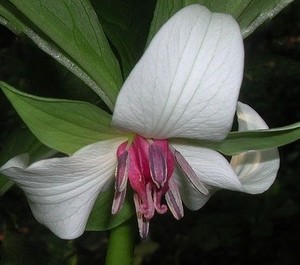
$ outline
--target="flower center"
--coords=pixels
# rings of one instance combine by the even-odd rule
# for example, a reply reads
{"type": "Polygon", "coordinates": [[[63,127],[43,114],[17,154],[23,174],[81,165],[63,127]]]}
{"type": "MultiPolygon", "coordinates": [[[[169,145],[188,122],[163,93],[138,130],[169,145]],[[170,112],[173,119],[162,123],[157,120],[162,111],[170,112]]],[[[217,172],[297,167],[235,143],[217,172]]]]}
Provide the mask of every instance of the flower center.
{"type": "MultiPolygon", "coordinates": [[[[178,219],[182,217],[182,205],[177,206],[180,212],[175,216],[173,212],[174,193],[172,193],[174,183],[171,184],[172,188],[170,192],[170,181],[173,174],[175,165],[175,159],[172,151],[170,150],[168,140],[147,139],[137,134],[132,142],[127,141],[120,145],[117,151],[118,163],[115,174],[116,178],[115,183],[115,195],[112,210],[112,214],[119,212],[124,202],[126,191],[127,181],[129,180],[130,185],[134,191],[134,199],[141,236],[146,237],[148,233],[149,225],[149,220],[154,216],[155,212],[162,214],[167,212],[168,208],[162,201],[165,196],[168,205],[174,216],[178,219]]],[[[178,191],[176,195],[180,196],[178,191]]]]}

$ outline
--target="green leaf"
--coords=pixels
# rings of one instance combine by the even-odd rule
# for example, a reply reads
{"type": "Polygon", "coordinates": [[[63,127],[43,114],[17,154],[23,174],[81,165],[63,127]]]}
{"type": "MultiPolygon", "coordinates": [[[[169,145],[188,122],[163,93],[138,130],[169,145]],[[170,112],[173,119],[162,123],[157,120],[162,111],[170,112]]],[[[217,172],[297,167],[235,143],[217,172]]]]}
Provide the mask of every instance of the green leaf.
{"type": "Polygon", "coordinates": [[[94,0],[92,3],[97,13],[104,30],[112,44],[116,49],[121,59],[122,66],[124,77],[127,77],[129,73],[142,55],[144,50],[148,32],[154,9],[154,1],[150,0],[139,1],[135,0],[101,0],[103,1],[94,0]]]}
{"type": "MultiPolygon", "coordinates": [[[[55,151],[47,147],[37,140],[37,138],[26,128],[17,128],[7,137],[2,147],[0,154],[0,165],[3,165],[6,161],[15,156],[24,153],[29,153],[31,159],[31,163],[36,161],[40,159],[47,158],[54,155],[55,151]]],[[[4,176],[0,174],[0,196],[10,189],[14,182],[4,176]]]]}
{"type": "Polygon", "coordinates": [[[111,120],[111,116],[106,112],[91,104],[85,102],[37,97],[21,92],[0,81],[0,86],[7,97],[10,101],[17,112],[29,128],[38,139],[47,146],[56,150],[67,154],[71,154],[86,145],[102,140],[114,138],[120,136],[110,126],[111,120]]]}
{"type": "Polygon", "coordinates": [[[0,197],[6,193],[14,184],[15,183],[8,178],[3,175],[0,174],[0,197]]]}
{"type": "Polygon", "coordinates": [[[122,82],[121,72],[117,61],[109,45],[101,26],[91,5],[88,0],[54,0],[50,1],[46,0],[12,0],[8,1],[0,0],[0,22],[12,29],[17,33],[21,32],[25,34],[30,38],[43,50],[49,54],[75,74],[91,87],[103,100],[111,110],[112,110],[122,82]]]}
{"type": "Polygon", "coordinates": [[[232,15],[238,22],[240,26],[243,37],[245,38],[251,34],[257,27],[267,20],[273,18],[277,14],[285,7],[294,0],[263,0],[265,1],[257,0],[158,0],[155,11],[148,38],[148,44],[160,28],[171,16],[184,7],[193,4],[200,4],[205,6],[213,12],[227,13],[232,15]]]}
{"type": "Polygon", "coordinates": [[[119,225],[130,218],[134,212],[131,204],[126,199],[123,206],[121,210],[118,214],[114,215],[111,214],[111,209],[112,205],[113,197],[114,196],[113,191],[108,191],[100,194],[97,199],[89,218],[86,228],[86,230],[91,231],[103,231],[111,229],[119,225]]]}
{"type": "Polygon", "coordinates": [[[197,140],[187,140],[194,144],[199,144],[199,146],[208,148],[216,150],[226,155],[236,155],[243,152],[253,150],[264,150],[279,147],[291,143],[300,139],[300,122],[287,126],[274,129],[265,130],[261,130],[241,132],[233,132],[229,133],[227,137],[224,141],[220,142],[216,142],[197,140]]]}

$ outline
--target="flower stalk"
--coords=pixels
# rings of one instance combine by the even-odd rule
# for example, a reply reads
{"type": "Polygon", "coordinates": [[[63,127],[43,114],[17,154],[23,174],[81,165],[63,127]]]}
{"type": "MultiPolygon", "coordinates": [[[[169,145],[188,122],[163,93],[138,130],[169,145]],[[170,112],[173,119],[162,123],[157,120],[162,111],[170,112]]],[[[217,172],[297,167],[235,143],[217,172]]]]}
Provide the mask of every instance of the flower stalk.
{"type": "Polygon", "coordinates": [[[134,249],[135,245],[136,225],[133,218],[110,230],[110,234],[106,259],[105,265],[131,265],[133,261],[134,249]]]}

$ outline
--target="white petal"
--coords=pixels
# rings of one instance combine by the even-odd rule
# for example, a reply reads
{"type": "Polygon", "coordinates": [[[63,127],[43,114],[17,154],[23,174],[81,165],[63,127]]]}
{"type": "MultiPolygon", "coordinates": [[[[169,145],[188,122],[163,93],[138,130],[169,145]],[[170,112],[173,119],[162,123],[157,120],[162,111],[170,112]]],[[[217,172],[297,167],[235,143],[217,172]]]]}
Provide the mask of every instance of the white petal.
{"type": "Polygon", "coordinates": [[[237,99],[243,74],[243,59],[244,55],[242,39],[238,25],[231,16],[224,14],[212,13],[207,9],[199,5],[193,5],[185,8],[174,15],[159,31],[153,39],[145,53],[127,79],[118,96],[113,117],[113,125],[120,130],[133,131],[147,137],[158,138],[185,137],[203,139],[223,139],[231,128],[232,120],[235,112],[237,99]]]}
{"type": "Polygon", "coordinates": [[[220,189],[219,188],[240,191],[244,191],[240,181],[227,160],[220,154],[216,151],[186,144],[172,142],[172,146],[183,155],[198,176],[199,180],[205,184],[210,192],[207,196],[197,191],[196,188],[185,180],[183,182],[183,177],[177,174],[177,178],[180,184],[183,200],[187,207],[194,210],[198,209],[203,206],[215,190],[220,189]]]}
{"type": "MultiPolygon", "coordinates": [[[[239,177],[242,184],[246,192],[253,194],[264,192],[266,190],[271,186],[275,179],[278,171],[280,162],[278,150],[276,148],[268,150],[260,151],[251,151],[240,154],[236,156],[233,156],[230,163],[236,172],[239,177]]],[[[239,102],[238,105],[237,111],[239,126],[239,131],[251,130],[260,129],[267,129],[268,127],[261,117],[250,107],[247,105],[239,102]]]]}
{"type": "Polygon", "coordinates": [[[253,109],[248,105],[241,102],[238,102],[237,106],[238,126],[238,131],[258,130],[259,129],[268,129],[269,127],[256,111],[253,109]]]}
{"type": "Polygon", "coordinates": [[[69,239],[75,238],[79,236],[84,232],[85,226],[96,199],[99,193],[107,188],[113,179],[114,170],[116,165],[116,150],[119,145],[127,139],[122,138],[118,138],[96,143],[85,147],[68,157],[47,159],[39,161],[27,167],[24,156],[19,156],[12,159],[0,168],[0,172],[10,177],[23,189],[29,201],[33,214],[38,221],[45,225],[57,235],[62,238],[69,239]]]}
{"type": "Polygon", "coordinates": [[[207,195],[205,195],[197,190],[194,185],[192,185],[184,175],[177,169],[176,169],[174,173],[174,175],[176,179],[177,185],[179,186],[182,199],[186,207],[191,210],[198,210],[204,206],[205,204],[209,199],[213,193],[212,191],[207,195]]]}

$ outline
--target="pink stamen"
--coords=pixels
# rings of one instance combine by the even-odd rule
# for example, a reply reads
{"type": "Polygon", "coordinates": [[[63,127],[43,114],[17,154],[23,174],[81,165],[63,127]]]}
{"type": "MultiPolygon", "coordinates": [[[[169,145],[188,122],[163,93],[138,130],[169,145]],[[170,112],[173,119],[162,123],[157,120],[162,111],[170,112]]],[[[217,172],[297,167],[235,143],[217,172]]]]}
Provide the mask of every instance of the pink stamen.
{"type": "Polygon", "coordinates": [[[158,189],[162,187],[165,183],[167,179],[167,157],[165,156],[161,147],[153,144],[149,146],[149,162],[151,178],[156,185],[158,189]]]}
{"type": "Polygon", "coordinates": [[[180,195],[177,183],[176,183],[174,178],[171,178],[169,182],[169,189],[166,194],[165,196],[168,206],[174,217],[174,218],[178,220],[182,218],[184,214],[181,196],[180,195]]]}
{"type": "Polygon", "coordinates": [[[128,173],[129,157],[127,149],[126,151],[127,145],[127,143],[122,143],[124,144],[120,145],[117,151],[118,161],[115,173],[115,193],[112,208],[112,214],[115,214],[119,212],[122,207],[123,206],[126,194],[126,190],[128,178],[128,173]]]}
{"type": "Polygon", "coordinates": [[[126,188],[128,177],[128,171],[129,159],[128,152],[126,149],[124,152],[119,155],[118,156],[118,163],[116,168],[115,177],[116,175],[115,187],[119,192],[124,190],[126,188]]]}
{"type": "Polygon", "coordinates": [[[205,195],[208,195],[209,193],[208,189],[205,186],[199,179],[197,176],[197,175],[193,169],[184,157],[180,152],[174,149],[174,156],[177,163],[182,172],[193,186],[201,193],[205,195]]]}
{"type": "Polygon", "coordinates": [[[143,214],[139,211],[140,205],[141,203],[139,198],[137,194],[134,194],[134,202],[136,210],[137,215],[137,219],[138,223],[139,231],[141,238],[145,239],[147,236],[149,232],[149,219],[146,219],[143,214]]]}
{"type": "Polygon", "coordinates": [[[168,207],[176,219],[183,217],[183,209],[180,195],[177,186],[175,188],[172,177],[175,166],[175,158],[167,140],[147,139],[137,134],[131,143],[125,142],[119,146],[117,151],[118,163],[115,175],[115,194],[112,209],[113,214],[118,213],[124,202],[126,192],[127,180],[129,180],[130,185],[134,191],[134,200],[139,228],[140,234],[142,238],[147,237],[150,219],[154,216],[155,212],[162,214],[167,213],[168,207]],[[161,201],[166,199],[167,205],[161,201]]]}

